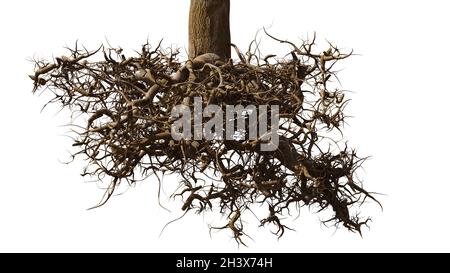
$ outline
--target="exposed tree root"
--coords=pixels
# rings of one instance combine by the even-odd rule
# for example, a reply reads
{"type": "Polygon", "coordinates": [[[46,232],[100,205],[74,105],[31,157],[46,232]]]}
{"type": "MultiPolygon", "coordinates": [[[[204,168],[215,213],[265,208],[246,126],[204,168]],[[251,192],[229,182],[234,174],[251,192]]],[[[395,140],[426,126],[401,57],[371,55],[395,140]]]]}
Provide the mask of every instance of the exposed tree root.
{"type": "Polygon", "coordinates": [[[229,222],[218,229],[229,228],[238,242],[242,244],[243,226],[240,220],[243,210],[255,203],[264,203],[268,208],[268,216],[261,220],[261,225],[272,224],[277,227],[276,235],[282,236],[287,228],[279,218],[294,207],[311,206],[320,210],[330,208],[334,215],[329,221],[342,225],[352,231],[361,232],[361,226],[367,223],[349,210],[369,199],[377,200],[355,179],[355,172],[364,160],[345,144],[338,141],[335,133],[340,132],[345,117],[343,110],[348,102],[342,90],[330,88],[337,78],[332,68],[337,62],[350,56],[332,45],[325,52],[314,52],[314,40],[297,44],[269,37],[293,47],[289,58],[277,59],[275,55],[261,56],[255,42],[244,55],[234,46],[239,59],[225,61],[210,52],[181,64],[177,57],[178,51],[162,49],[159,44],[154,50],[146,43],[136,57],[126,57],[120,48],[101,48],[93,52],[77,47],[70,50],[70,56],[57,58],[52,62],[37,61],[35,72],[31,77],[35,86],[34,90],[46,89],[55,95],[52,101],[86,117],[83,130],[75,129],[76,139],[74,145],[80,149],[75,155],[85,155],[88,161],[84,175],[91,175],[102,181],[112,181],[99,205],[103,205],[122,181],[133,183],[139,178],[150,176],[157,172],[182,174],[181,190],[173,195],[183,198],[182,210],[215,210],[229,215],[229,222]],[[203,97],[203,108],[210,104],[224,105],[278,105],[280,110],[280,145],[275,152],[261,152],[262,139],[173,141],[170,132],[173,121],[170,116],[173,107],[180,104],[193,106],[193,97],[203,97]],[[91,62],[90,57],[100,52],[105,60],[91,62]]]}

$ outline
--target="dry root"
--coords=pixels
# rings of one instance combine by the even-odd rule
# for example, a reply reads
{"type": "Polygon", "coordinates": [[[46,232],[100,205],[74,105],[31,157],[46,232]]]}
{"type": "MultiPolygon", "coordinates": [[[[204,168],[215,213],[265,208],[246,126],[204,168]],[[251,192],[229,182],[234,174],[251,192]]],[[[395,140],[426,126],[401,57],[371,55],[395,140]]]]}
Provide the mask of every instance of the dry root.
{"type": "Polygon", "coordinates": [[[359,232],[368,219],[360,220],[357,214],[351,214],[350,208],[374,198],[355,178],[355,172],[364,160],[344,143],[340,143],[333,132],[340,132],[345,116],[343,111],[347,101],[342,90],[330,88],[337,79],[333,67],[338,61],[350,57],[334,46],[321,53],[314,53],[314,39],[299,45],[269,37],[293,47],[285,59],[271,55],[262,56],[255,42],[244,55],[234,46],[239,60],[224,61],[213,54],[206,54],[182,64],[177,57],[178,51],[164,50],[158,45],[153,51],[147,42],[136,57],[126,57],[120,48],[101,48],[92,52],[85,49],[70,49],[70,57],[57,57],[53,63],[37,61],[34,75],[30,76],[34,82],[35,88],[54,92],[54,99],[50,102],[56,102],[87,118],[81,127],[75,127],[76,137],[74,145],[80,149],[75,155],[84,154],[88,160],[84,175],[94,176],[101,181],[111,181],[100,206],[108,201],[119,184],[126,180],[130,184],[159,172],[181,174],[180,190],[173,195],[183,198],[182,210],[195,209],[199,212],[213,210],[229,215],[229,223],[222,227],[231,229],[237,241],[242,243],[243,227],[240,217],[254,204],[267,204],[268,216],[261,220],[261,225],[272,224],[277,227],[276,235],[282,236],[286,228],[279,217],[303,206],[311,206],[319,211],[330,208],[334,216],[325,222],[341,223],[350,230],[359,232]],[[280,145],[276,152],[261,152],[259,140],[229,140],[173,141],[170,132],[173,121],[169,116],[173,107],[183,103],[192,106],[193,97],[203,97],[203,108],[209,104],[226,105],[278,105],[280,110],[280,145]],[[102,61],[90,61],[95,54],[103,54],[102,61]]]}

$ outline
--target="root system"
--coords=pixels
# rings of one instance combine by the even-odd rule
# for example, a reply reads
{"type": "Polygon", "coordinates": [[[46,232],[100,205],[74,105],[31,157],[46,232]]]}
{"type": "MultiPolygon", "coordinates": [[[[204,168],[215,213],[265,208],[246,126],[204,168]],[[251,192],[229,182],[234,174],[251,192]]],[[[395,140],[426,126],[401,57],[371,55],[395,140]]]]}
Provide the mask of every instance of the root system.
{"type": "Polygon", "coordinates": [[[331,44],[326,51],[315,52],[315,38],[298,44],[268,36],[273,39],[292,48],[286,56],[262,55],[255,41],[244,54],[235,46],[236,60],[220,60],[217,55],[209,53],[184,62],[179,61],[178,50],[164,49],[159,45],[152,49],[148,43],[133,57],[125,56],[122,49],[102,47],[92,52],[77,46],[70,50],[70,56],[56,57],[53,62],[35,61],[35,73],[31,77],[34,82],[34,91],[54,92],[52,103],[57,103],[84,117],[82,127],[74,126],[76,155],[84,155],[88,162],[84,174],[110,184],[99,206],[108,201],[120,183],[134,183],[140,179],[161,173],[181,175],[180,186],[173,196],[182,198],[182,210],[215,211],[228,216],[228,223],[211,229],[230,229],[238,242],[243,243],[244,228],[242,217],[254,205],[264,205],[268,212],[260,221],[262,227],[272,223],[278,236],[282,236],[287,228],[281,218],[306,205],[317,211],[329,210],[333,216],[323,222],[343,226],[352,231],[360,232],[370,218],[359,218],[358,206],[370,199],[376,200],[356,178],[355,173],[365,159],[360,157],[340,139],[345,117],[343,110],[349,101],[344,91],[338,88],[334,67],[337,62],[350,56],[331,44]],[[170,116],[172,108],[181,104],[192,106],[194,97],[202,97],[203,108],[210,104],[225,105],[278,105],[280,114],[279,147],[275,152],[264,152],[259,148],[264,139],[210,140],[173,140],[169,131],[174,121],[170,116]]]}

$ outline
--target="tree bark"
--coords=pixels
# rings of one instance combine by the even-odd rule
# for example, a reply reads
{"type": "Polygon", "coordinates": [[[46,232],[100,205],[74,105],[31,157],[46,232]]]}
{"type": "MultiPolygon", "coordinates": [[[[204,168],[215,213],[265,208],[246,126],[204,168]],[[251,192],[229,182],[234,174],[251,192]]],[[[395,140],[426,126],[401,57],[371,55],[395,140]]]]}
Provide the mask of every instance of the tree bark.
{"type": "Polygon", "coordinates": [[[190,6],[189,23],[189,58],[192,59],[205,53],[213,53],[225,60],[231,58],[230,31],[229,22],[230,4],[230,0],[191,0],[190,6]]]}

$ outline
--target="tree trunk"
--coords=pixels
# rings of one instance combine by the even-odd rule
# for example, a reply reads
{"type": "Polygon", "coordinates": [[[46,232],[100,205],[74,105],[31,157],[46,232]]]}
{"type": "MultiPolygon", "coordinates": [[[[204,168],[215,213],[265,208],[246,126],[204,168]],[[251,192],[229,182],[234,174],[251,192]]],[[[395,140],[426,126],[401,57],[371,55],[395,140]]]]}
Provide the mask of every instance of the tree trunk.
{"type": "Polygon", "coordinates": [[[194,58],[205,53],[215,53],[223,59],[230,59],[231,54],[229,18],[230,8],[230,0],[191,0],[189,19],[189,58],[193,59],[194,58]]]}

